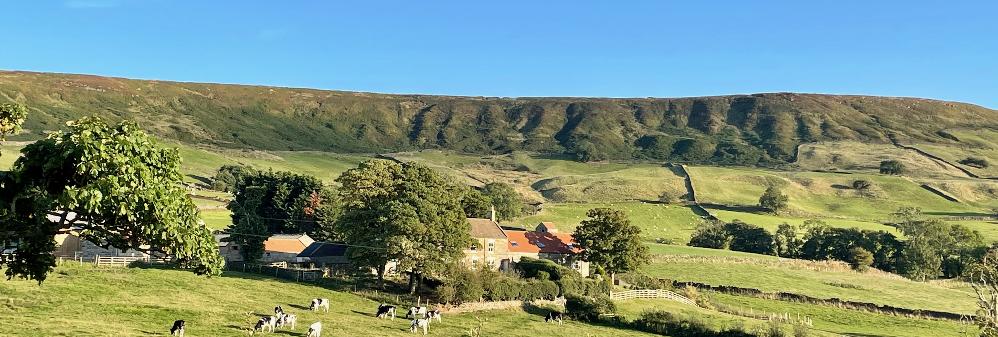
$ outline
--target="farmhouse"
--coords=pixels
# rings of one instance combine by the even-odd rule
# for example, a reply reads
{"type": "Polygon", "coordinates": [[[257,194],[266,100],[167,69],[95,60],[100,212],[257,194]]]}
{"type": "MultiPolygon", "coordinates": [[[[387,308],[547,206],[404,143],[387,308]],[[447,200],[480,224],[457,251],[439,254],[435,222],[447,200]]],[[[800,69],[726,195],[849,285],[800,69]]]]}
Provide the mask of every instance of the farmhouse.
{"type": "Polygon", "coordinates": [[[331,267],[344,266],[350,263],[348,256],[346,255],[347,245],[319,242],[314,242],[297,255],[297,262],[302,263],[308,263],[312,264],[316,267],[331,267]]]}
{"type": "Polygon", "coordinates": [[[522,257],[529,257],[550,260],[577,271],[583,275],[589,276],[589,263],[580,259],[579,254],[581,250],[575,244],[570,233],[559,233],[553,223],[547,222],[542,222],[532,231],[507,231],[509,261],[514,263],[519,261],[522,257]]]}
{"type": "Polygon", "coordinates": [[[494,210],[490,219],[476,218],[467,218],[470,225],[470,235],[474,240],[473,244],[465,251],[465,257],[464,261],[467,265],[485,267],[495,269],[499,269],[504,259],[508,259],[509,256],[507,246],[508,239],[506,234],[495,219],[494,210]]]}

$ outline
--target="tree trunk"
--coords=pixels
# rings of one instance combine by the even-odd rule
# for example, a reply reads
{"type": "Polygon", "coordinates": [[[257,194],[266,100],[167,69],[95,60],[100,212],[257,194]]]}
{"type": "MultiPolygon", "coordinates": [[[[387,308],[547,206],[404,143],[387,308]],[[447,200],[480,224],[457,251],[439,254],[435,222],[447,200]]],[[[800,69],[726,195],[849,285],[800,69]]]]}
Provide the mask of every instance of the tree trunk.
{"type": "Polygon", "coordinates": [[[378,267],[377,272],[377,286],[380,290],[384,288],[384,276],[386,268],[387,267],[383,264],[378,267]]]}
{"type": "Polygon", "coordinates": [[[409,287],[409,293],[411,294],[415,294],[419,287],[421,282],[422,275],[415,272],[410,272],[409,287]]]}

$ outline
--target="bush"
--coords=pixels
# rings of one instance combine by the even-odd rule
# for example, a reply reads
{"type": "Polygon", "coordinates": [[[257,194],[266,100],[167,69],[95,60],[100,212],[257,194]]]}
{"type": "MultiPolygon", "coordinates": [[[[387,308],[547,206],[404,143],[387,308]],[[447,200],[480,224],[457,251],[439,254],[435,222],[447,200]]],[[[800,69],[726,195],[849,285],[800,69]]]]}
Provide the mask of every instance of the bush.
{"type": "Polygon", "coordinates": [[[559,281],[558,284],[560,288],[559,295],[562,296],[574,295],[589,296],[607,296],[609,293],[609,284],[602,280],[582,278],[566,278],[559,281]]]}
{"type": "Polygon", "coordinates": [[[570,295],[566,297],[565,310],[566,308],[566,315],[575,320],[589,322],[598,322],[601,315],[610,315],[616,313],[616,306],[607,296],[593,297],[585,296],[570,295]]]}
{"type": "Polygon", "coordinates": [[[968,157],[957,162],[965,165],[977,168],[988,168],[989,164],[986,159],[977,157],[968,157]]]}
{"type": "Polygon", "coordinates": [[[862,272],[868,270],[874,261],[873,255],[867,250],[861,247],[854,247],[849,250],[849,257],[848,261],[853,269],[862,272]]]}
{"type": "Polygon", "coordinates": [[[699,223],[695,229],[687,246],[719,249],[727,249],[730,244],[730,239],[723,223],[710,221],[699,223]]]}
{"type": "Polygon", "coordinates": [[[857,180],[852,183],[853,188],[857,190],[865,190],[869,189],[872,185],[873,184],[869,181],[865,180],[857,180]]]}
{"type": "Polygon", "coordinates": [[[773,236],[767,231],[761,227],[745,223],[735,219],[732,223],[725,224],[724,228],[730,238],[729,249],[737,251],[771,255],[774,253],[773,236]]]}
{"type": "Polygon", "coordinates": [[[695,317],[691,318],[679,316],[669,312],[657,310],[643,312],[640,317],[632,323],[632,327],[637,330],[662,335],[677,337],[757,337],[754,335],[738,329],[731,329],[720,331],[713,330],[702,320],[695,317]]]}
{"type": "Polygon", "coordinates": [[[904,165],[900,161],[894,160],[881,161],[879,170],[881,174],[900,175],[904,173],[905,169],[904,165]]]}
{"type": "Polygon", "coordinates": [[[684,288],[683,295],[692,300],[700,307],[708,309],[713,309],[713,306],[709,299],[707,295],[700,293],[698,288],[688,285],[684,288]]]}
{"type": "Polygon", "coordinates": [[[515,268],[524,278],[540,278],[541,273],[546,273],[549,277],[550,280],[557,281],[565,277],[581,276],[574,270],[567,268],[549,260],[524,257],[515,264],[515,268]]]}
{"type": "Polygon", "coordinates": [[[455,302],[456,294],[456,290],[454,285],[448,284],[444,284],[436,287],[436,294],[439,301],[445,303],[451,303],[455,302]]]}

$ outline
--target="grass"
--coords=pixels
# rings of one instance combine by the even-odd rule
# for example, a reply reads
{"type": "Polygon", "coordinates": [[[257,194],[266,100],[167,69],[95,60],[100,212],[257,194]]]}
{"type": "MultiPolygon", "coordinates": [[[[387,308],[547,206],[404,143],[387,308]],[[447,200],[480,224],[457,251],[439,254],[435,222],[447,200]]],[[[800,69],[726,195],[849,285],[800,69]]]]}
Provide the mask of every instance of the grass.
{"type": "Polygon", "coordinates": [[[660,238],[684,243],[689,240],[690,235],[698,222],[699,217],[694,214],[690,208],[684,206],[634,202],[622,202],[620,203],[581,203],[545,204],[540,213],[513,220],[511,224],[531,229],[543,221],[552,221],[563,231],[568,232],[573,230],[583,220],[587,218],[585,214],[590,209],[600,207],[607,207],[617,209],[626,213],[633,224],[641,227],[643,237],[649,240],[654,240],[660,238]]]}
{"type": "Polygon", "coordinates": [[[875,222],[836,218],[821,217],[807,218],[757,213],[739,212],[714,209],[709,210],[721,220],[727,222],[738,220],[765,228],[771,232],[775,232],[779,225],[783,223],[799,226],[809,219],[818,219],[823,221],[831,227],[856,228],[870,230],[881,230],[890,232],[896,235],[900,235],[899,231],[894,227],[875,222]]]}
{"type": "Polygon", "coordinates": [[[749,331],[764,326],[765,322],[761,320],[738,316],[702,308],[666,299],[629,299],[631,300],[614,301],[618,309],[618,314],[623,316],[630,321],[639,318],[642,313],[653,310],[666,311],[681,316],[700,320],[706,323],[712,328],[716,330],[725,330],[735,328],[741,328],[749,331]]]}
{"type": "Polygon", "coordinates": [[[228,209],[214,209],[212,210],[201,210],[200,213],[201,218],[209,229],[214,230],[220,230],[228,228],[232,224],[231,213],[228,209]]]}
{"type": "Polygon", "coordinates": [[[785,172],[759,169],[708,167],[689,167],[699,201],[707,203],[754,206],[758,204],[758,198],[769,185],[781,186],[784,193],[789,196],[791,214],[797,217],[817,217],[842,218],[875,222],[889,219],[891,212],[904,206],[920,207],[925,213],[981,213],[987,210],[981,207],[948,201],[920,187],[918,183],[903,177],[868,174],[853,174],[849,175],[813,172],[785,172]],[[871,181],[873,186],[869,192],[860,192],[851,188],[852,182],[859,179],[871,181]]]}
{"type": "Polygon", "coordinates": [[[813,323],[813,329],[842,335],[860,336],[909,337],[934,336],[977,336],[978,329],[974,325],[947,320],[921,319],[901,316],[889,315],[824,306],[724,294],[711,292],[706,294],[711,298],[711,302],[745,311],[752,311],[756,314],[788,314],[792,317],[800,316],[810,318],[813,323]]]}
{"type": "Polygon", "coordinates": [[[744,253],[659,245],[652,245],[655,255],[650,264],[643,268],[642,272],[653,277],[683,281],[691,281],[714,285],[725,285],[758,289],[767,292],[789,292],[820,298],[839,298],[845,300],[883,304],[914,309],[925,309],[970,314],[976,310],[973,291],[967,284],[959,282],[917,282],[892,274],[875,271],[862,273],[851,270],[844,263],[831,261],[810,261],[787,259],[744,253]]]}
{"type": "MultiPolygon", "coordinates": [[[[309,323],[321,320],[326,336],[411,336],[406,319],[379,320],[371,316],[379,303],[354,295],[309,285],[275,280],[251,274],[229,273],[213,278],[200,277],[184,271],[152,269],[120,268],[99,270],[89,266],[65,266],[58,267],[42,285],[27,281],[0,281],[0,319],[7,323],[0,325],[0,335],[26,337],[59,336],[116,336],[123,337],[165,335],[174,319],[186,319],[188,336],[245,336],[259,314],[272,314],[273,306],[280,305],[298,316],[299,323],[295,335],[303,335],[309,323]],[[329,298],[332,303],[329,313],[313,313],[305,310],[308,300],[318,297],[329,298]]],[[[643,333],[588,325],[569,321],[555,330],[538,315],[532,315],[518,309],[446,315],[442,322],[430,325],[430,334],[438,336],[464,336],[469,329],[478,326],[478,318],[484,321],[482,335],[526,336],[653,336],[643,333]]]]}
{"type": "Polygon", "coordinates": [[[943,145],[935,143],[917,143],[913,145],[922,150],[945,159],[949,162],[959,166],[981,176],[998,177],[998,131],[985,129],[950,129],[944,131],[960,139],[959,144],[948,145],[943,145]],[[970,157],[977,157],[986,159],[990,165],[985,168],[980,168],[964,165],[957,162],[970,157]]]}
{"type": "Polygon", "coordinates": [[[799,155],[796,163],[802,170],[840,170],[873,174],[879,173],[879,162],[886,160],[897,160],[903,163],[909,173],[919,177],[939,178],[966,177],[964,173],[947,165],[943,165],[914,151],[896,147],[888,143],[864,143],[853,141],[836,141],[805,144],[800,146],[799,155]]]}

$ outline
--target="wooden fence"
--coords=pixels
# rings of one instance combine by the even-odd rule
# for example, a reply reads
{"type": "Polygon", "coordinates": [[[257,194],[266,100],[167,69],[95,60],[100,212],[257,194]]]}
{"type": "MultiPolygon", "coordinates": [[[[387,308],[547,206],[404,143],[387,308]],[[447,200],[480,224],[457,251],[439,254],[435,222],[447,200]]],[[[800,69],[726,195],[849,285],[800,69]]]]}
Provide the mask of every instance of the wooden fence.
{"type": "Polygon", "coordinates": [[[649,298],[662,299],[668,299],[680,302],[686,304],[696,306],[696,304],[693,300],[674,292],[666,290],[656,289],[646,289],[642,290],[631,290],[620,292],[611,292],[609,297],[613,300],[624,300],[640,298],[649,299],[649,298]]]}
{"type": "Polygon", "coordinates": [[[96,266],[104,266],[123,267],[138,261],[149,263],[166,263],[170,260],[146,256],[132,257],[110,256],[98,256],[93,259],[96,266]]]}

